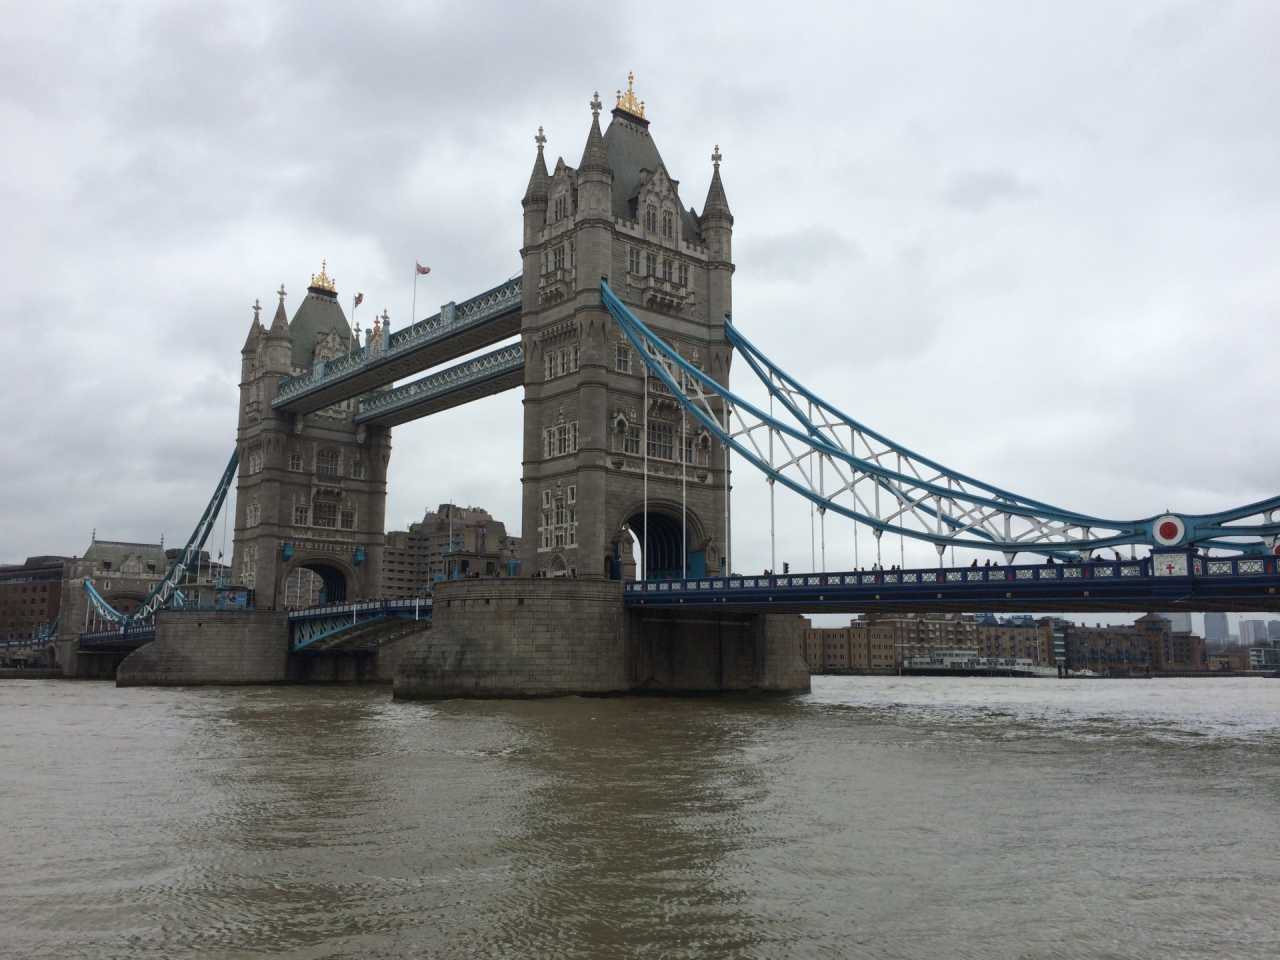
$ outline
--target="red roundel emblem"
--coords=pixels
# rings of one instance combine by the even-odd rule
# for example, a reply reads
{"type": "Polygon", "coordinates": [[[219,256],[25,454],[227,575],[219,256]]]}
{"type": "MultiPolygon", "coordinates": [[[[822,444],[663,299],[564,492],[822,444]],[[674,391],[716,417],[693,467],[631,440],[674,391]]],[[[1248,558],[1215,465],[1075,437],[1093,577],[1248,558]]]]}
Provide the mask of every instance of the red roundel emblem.
{"type": "Polygon", "coordinates": [[[1181,542],[1185,535],[1185,525],[1181,519],[1172,515],[1166,515],[1155,520],[1153,524],[1153,532],[1155,540],[1162,546],[1174,546],[1181,542]]]}

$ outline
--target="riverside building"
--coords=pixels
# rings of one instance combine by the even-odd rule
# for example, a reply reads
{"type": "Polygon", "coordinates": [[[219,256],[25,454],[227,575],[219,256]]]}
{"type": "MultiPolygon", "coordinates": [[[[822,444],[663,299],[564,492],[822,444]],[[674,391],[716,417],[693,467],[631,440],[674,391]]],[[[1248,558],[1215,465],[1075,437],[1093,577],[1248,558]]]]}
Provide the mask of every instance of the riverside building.
{"type": "Polygon", "coordinates": [[[422,521],[410,525],[407,531],[389,531],[385,536],[382,573],[382,596],[386,598],[410,598],[428,593],[433,583],[439,580],[476,576],[507,577],[516,575],[518,564],[519,538],[508,535],[505,524],[480,507],[441,504],[436,511],[426,513],[422,521]]]}

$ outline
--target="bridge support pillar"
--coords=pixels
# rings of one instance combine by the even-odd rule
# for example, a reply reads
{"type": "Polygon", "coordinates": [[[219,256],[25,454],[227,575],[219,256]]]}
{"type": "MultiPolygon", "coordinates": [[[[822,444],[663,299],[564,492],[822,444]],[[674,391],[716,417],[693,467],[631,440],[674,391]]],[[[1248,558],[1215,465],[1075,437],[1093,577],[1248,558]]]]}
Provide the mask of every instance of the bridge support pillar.
{"type": "Polygon", "coordinates": [[[121,662],[115,676],[118,686],[157,686],[282,683],[288,679],[288,629],[286,613],[274,611],[161,610],[156,616],[156,639],[133,652],[121,662]]]}
{"type": "Polygon", "coordinates": [[[769,614],[696,612],[629,613],[622,603],[622,582],[555,578],[446,581],[435,588],[431,630],[406,640],[395,671],[394,692],[399,698],[512,697],[641,693],[700,694],[728,692],[793,693],[809,690],[809,673],[800,653],[800,618],[769,614]]]}

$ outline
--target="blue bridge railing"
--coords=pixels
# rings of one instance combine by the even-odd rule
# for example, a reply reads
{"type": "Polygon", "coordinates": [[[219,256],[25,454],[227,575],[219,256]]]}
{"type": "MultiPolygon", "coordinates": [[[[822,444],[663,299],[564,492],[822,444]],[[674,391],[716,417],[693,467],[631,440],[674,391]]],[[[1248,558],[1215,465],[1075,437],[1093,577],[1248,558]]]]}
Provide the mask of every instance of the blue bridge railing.
{"type": "Polygon", "coordinates": [[[1078,563],[748,576],[734,575],[688,579],[634,581],[626,583],[625,602],[631,605],[741,604],[810,605],[816,611],[825,606],[837,607],[893,604],[951,606],[969,601],[973,610],[1004,600],[1041,610],[1133,602],[1138,612],[1155,600],[1175,606],[1192,600],[1213,609],[1215,603],[1234,609],[1280,609],[1280,557],[1207,557],[1179,551],[1128,561],[1087,561],[1078,563]]]}

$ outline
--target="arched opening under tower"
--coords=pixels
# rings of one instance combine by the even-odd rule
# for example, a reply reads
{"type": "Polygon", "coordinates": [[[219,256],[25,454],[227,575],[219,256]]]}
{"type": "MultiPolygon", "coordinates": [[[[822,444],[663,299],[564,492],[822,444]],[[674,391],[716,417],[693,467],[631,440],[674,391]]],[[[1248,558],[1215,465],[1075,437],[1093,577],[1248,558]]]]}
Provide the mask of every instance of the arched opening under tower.
{"type": "Polygon", "coordinates": [[[341,603],[348,599],[348,579],[346,573],[335,566],[319,561],[304,561],[289,572],[286,578],[284,593],[286,607],[302,608],[316,604],[341,603]]]}
{"type": "Polygon", "coordinates": [[[706,576],[708,572],[705,549],[692,549],[699,546],[702,539],[699,526],[689,514],[684,522],[685,534],[682,538],[682,517],[651,508],[647,514],[643,511],[632,513],[623,524],[634,536],[641,558],[640,573],[643,579],[676,579],[686,576],[691,578],[706,576]]]}

